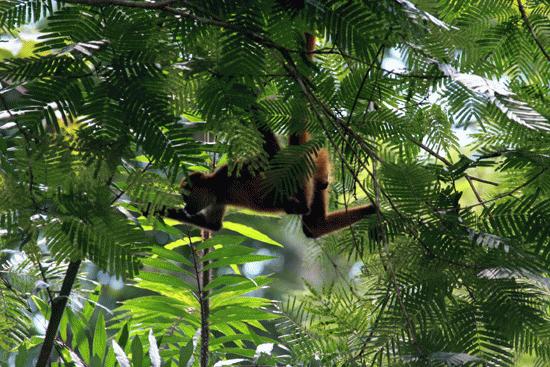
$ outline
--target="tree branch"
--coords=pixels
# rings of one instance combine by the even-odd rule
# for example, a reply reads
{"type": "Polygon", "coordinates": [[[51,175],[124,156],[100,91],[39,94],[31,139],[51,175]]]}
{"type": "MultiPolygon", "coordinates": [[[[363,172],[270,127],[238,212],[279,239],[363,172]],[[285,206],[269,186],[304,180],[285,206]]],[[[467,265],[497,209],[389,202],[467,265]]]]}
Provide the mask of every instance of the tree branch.
{"type": "MultiPolygon", "coordinates": [[[[131,185],[131,184],[127,186],[126,189],[120,191],[111,201],[110,205],[113,205],[119,199],[127,192],[131,185]]],[[[150,168],[152,164],[150,160],[142,169],[140,173],[140,175],[142,175],[150,168]]]]}
{"type": "MultiPolygon", "coordinates": [[[[193,244],[190,234],[188,232],[189,243],[191,251],[198,292],[197,296],[200,307],[200,327],[201,331],[200,348],[200,367],[208,367],[209,363],[209,318],[210,314],[209,291],[204,288],[209,284],[211,277],[211,270],[204,271],[205,263],[202,262],[202,257],[209,253],[209,249],[205,248],[199,252],[193,244]]],[[[211,237],[209,231],[201,231],[201,237],[205,240],[211,237]]]]}
{"type": "Polygon", "coordinates": [[[52,348],[54,344],[62,317],[70,294],[79,270],[81,260],[71,261],[68,266],[66,274],[58,297],[54,298],[52,303],[50,319],[48,325],[45,336],[37,362],[35,367],[46,367],[48,364],[52,348]]]}
{"type": "Polygon", "coordinates": [[[357,92],[354,99],[347,121],[347,125],[349,126],[351,122],[354,112],[359,100],[362,91],[370,73],[375,64],[378,60],[378,58],[381,52],[383,52],[385,46],[382,44],[379,48],[376,54],[371,63],[368,67],[362,79],[357,92]]]}
{"type": "Polygon", "coordinates": [[[69,3],[74,3],[94,6],[109,5],[117,5],[127,7],[146,9],[162,9],[179,1],[177,0],[164,0],[153,2],[144,2],[128,0],[64,0],[64,2],[69,3]]]}
{"type": "Polygon", "coordinates": [[[485,206],[485,204],[491,202],[496,201],[505,197],[510,196],[533,182],[541,175],[546,171],[546,168],[543,168],[542,170],[529,179],[519,186],[505,193],[496,196],[492,198],[487,200],[481,201],[477,204],[473,204],[465,207],[462,209],[467,209],[475,207],[481,205],[485,206]]]}
{"type": "Polygon", "coordinates": [[[290,50],[274,42],[268,38],[262,35],[244,28],[239,25],[230,23],[223,20],[212,17],[206,17],[195,15],[190,10],[169,6],[179,4],[189,6],[190,4],[184,0],[170,0],[160,1],[152,3],[127,0],[63,0],[67,3],[89,5],[94,6],[111,5],[115,5],[134,8],[157,10],[161,10],[184,17],[205,25],[215,26],[231,30],[247,36],[248,38],[269,48],[290,52],[290,50]]]}
{"type": "MultiPolygon", "coordinates": [[[[421,142],[411,137],[407,137],[410,141],[425,151],[439,160],[447,166],[451,166],[453,164],[449,160],[439,154],[438,153],[421,142]]],[[[473,180],[490,184],[494,185],[498,185],[498,184],[465,174],[464,176],[472,190],[478,201],[480,205],[485,204],[479,193],[473,184],[473,180]]]]}
{"type": "Polygon", "coordinates": [[[550,55],[545,49],[543,45],[539,39],[538,38],[527,16],[525,9],[521,0],[517,0],[517,2],[518,8],[521,14],[523,21],[525,25],[528,29],[531,36],[538,47],[544,55],[549,62],[550,60],[550,55]]]}
{"type": "Polygon", "coordinates": [[[476,181],[487,184],[495,186],[499,186],[499,184],[495,182],[484,179],[477,177],[469,175],[468,176],[471,180],[476,181]]]}
{"type": "Polygon", "coordinates": [[[473,183],[472,179],[467,175],[465,175],[465,177],[474,194],[480,205],[483,205],[484,209],[486,207],[484,202],[483,199],[479,193],[477,189],[473,183]]]}

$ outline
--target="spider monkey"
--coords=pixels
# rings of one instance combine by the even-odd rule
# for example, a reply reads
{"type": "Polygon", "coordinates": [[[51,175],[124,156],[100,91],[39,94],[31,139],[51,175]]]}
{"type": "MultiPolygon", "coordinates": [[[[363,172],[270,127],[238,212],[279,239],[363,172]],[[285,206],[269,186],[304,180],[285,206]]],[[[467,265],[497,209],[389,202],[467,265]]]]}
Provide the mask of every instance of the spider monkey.
{"type": "MultiPolygon", "coordinates": [[[[214,173],[205,173],[195,172],[190,175],[187,180],[181,180],[180,190],[186,205],[184,209],[167,209],[163,214],[168,217],[190,223],[209,230],[219,230],[222,225],[222,219],[227,205],[242,207],[264,212],[279,212],[283,211],[289,214],[305,214],[309,213],[306,196],[311,198],[313,194],[310,182],[306,182],[295,195],[280,199],[276,197],[274,193],[265,193],[264,190],[266,177],[264,172],[252,172],[247,165],[243,166],[238,175],[231,173],[227,164],[220,166],[214,173]]],[[[263,135],[264,141],[263,148],[271,159],[281,149],[272,130],[260,129],[263,135]]],[[[289,144],[295,144],[294,137],[289,139],[289,144]]],[[[326,185],[328,187],[328,174],[326,185]]]]}
{"type": "MultiPolygon", "coordinates": [[[[315,160],[316,169],[312,177],[307,178],[303,186],[298,193],[282,200],[277,200],[273,194],[262,193],[264,176],[250,172],[245,165],[238,176],[231,174],[227,165],[222,166],[212,173],[202,173],[196,172],[190,175],[187,181],[182,181],[181,186],[182,195],[186,204],[185,208],[171,208],[166,210],[165,216],[203,228],[213,231],[221,230],[226,205],[248,208],[264,212],[285,212],[289,214],[300,214],[304,233],[308,237],[315,238],[344,228],[375,212],[374,206],[366,205],[334,212],[328,212],[328,179],[330,171],[329,155],[327,149],[321,149],[316,153],[315,160]]],[[[264,132],[268,154],[272,157],[280,148],[272,132],[264,132]]],[[[304,133],[290,136],[288,144],[297,144],[305,142],[309,139],[309,134],[304,133]]]]}
{"type": "MultiPolygon", "coordinates": [[[[220,166],[214,173],[194,173],[181,183],[181,191],[186,205],[184,209],[178,208],[172,208],[165,211],[165,216],[209,230],[216,231],[221,229],[226,205],[242,207],[264,212],[283,212],[301,215],[302,227],[304,232],[307,237],[315,238],[344,228],[376,212],[375,207],[371,205],[367,205],[328,213],[328,189],[330,169],[329,153],[325,148],[315,152],[315,171],[312,176],[306,179],[301,187],[295,195],[279,200],[271,193],[263,193],[265,175],[252,172],[245,165],[238,176],[231,174],[227,165],[220,166]]],[[[270,159],[279,151],[280,147],[273,132],[263,128],[264,148],[270,159]]],[[[304,131],[289,135],[289,145],[297,145],[306,143],[309,139],[309,133],[304,131]]],[[[315,44],[315,37],[306,32],[306,56],[311,62],[315,44]]]]}

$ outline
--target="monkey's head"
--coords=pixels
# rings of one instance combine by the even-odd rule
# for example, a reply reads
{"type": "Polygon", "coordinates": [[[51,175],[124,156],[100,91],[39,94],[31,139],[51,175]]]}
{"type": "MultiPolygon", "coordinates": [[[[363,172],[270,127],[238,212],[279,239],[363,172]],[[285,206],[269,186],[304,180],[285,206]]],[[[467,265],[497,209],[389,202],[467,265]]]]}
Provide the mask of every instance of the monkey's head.
{"type": "Polygon", "coordinates": [[[180,189],[181,194],[186,204],[184,210],[190,215],[195,215],[207,207],[216,203],[216,196],[214,191],[210,186],[206,174],[199,172],[195,172],[188,176],[188,179],[181,182],[180,189]]]}

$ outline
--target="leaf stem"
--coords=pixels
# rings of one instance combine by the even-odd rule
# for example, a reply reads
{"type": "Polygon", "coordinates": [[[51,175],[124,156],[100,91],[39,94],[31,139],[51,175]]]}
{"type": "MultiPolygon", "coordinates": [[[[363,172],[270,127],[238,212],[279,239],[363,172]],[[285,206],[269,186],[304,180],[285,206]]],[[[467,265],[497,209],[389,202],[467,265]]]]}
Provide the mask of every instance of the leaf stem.
{"type": "MultiPolygon", "coordinates": [[[[193,263],[197,284],[198,293],[197,296],[200,308],[200,325],[201,331],[200,354],[200,367],[208,367],[209,357],[209,318],[210,314],[209,291],[204,289],[210,284],[211,275],[211,270],[204,270],[204,268],[208,263],[202,262],[201,258],[209,253],[209,249],[205,248],[199,253],[194,245],[188,232],[193,263]]],[[[204,241],[210,238],[210,232],[205,230],[200,233],[204,241]]]]}

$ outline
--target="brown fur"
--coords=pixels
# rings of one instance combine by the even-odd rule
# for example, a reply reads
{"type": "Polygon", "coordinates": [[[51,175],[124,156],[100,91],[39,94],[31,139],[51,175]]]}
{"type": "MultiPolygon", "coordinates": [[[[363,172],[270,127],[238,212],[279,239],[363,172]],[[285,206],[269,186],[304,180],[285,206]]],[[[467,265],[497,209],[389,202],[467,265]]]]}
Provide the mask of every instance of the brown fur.
{"type": "Polygon", "coordinates": [[[309,61],[313,61],[314,51],[315,51],[316,37],[313,35],[309,33],[305,33],[306,41],[306,55],[309,61]]]}
{"type": "MultiPolygon", "coordinates": [[[[369,205],[328,213],[328,182],[330,167],[329,155],[327,149],[322,149],[315,155],[316,170],[312,176],[307,179],[301,192],[296,195],[280,201],[275,200],[275,195],[263,193],[264,173],[257,175],[250,174],[245,167],[239,176],[230,175],[227,165],[222,166],[212,173],[194,173],[189,177],[189,181],[182,182],[182,191],[187,204],[185,209],[172,209],[167,212],[167,216],[185,222],[196,225],[202,228],[215,231],[221,228],[226,205],[252,209],[263,212],[283,212],[302,215],[302,222],[304,233],[309,237],[316,238],[346,227],[375,212],[374,206],[369,205]]],[[[290,139],[290,143],[304,142],[308,139],[307,135],[290,139]]]]}

